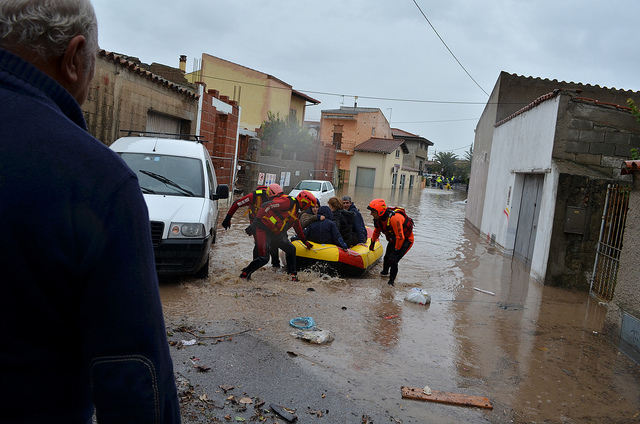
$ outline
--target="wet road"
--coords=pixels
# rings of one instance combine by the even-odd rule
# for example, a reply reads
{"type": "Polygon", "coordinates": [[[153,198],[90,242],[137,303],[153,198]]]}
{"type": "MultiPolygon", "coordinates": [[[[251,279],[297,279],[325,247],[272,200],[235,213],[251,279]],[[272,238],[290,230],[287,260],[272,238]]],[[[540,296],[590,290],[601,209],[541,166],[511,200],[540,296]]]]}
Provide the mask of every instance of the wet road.
{"type": "Polygon", "coordinates": [[[249,283],[236,278],[250,260],[252,241],[243,231],[248,221],[237,212],[229,231],[220,230],[212,259],[212,274],[208,281],[188,279],[161,284],[161,294],[168,322],[187,318],[193,322],[224,322],[259,333],[278,352],[294,351],[314,362],[309,369],[349,397],[366,400],[387,410],[399,422],[468,422],[472,423],[585,422],[640,423],[640,372],[636,364],[620,352],[600,334],[606,309],[583,293],[542,286],[530,278],[519,262],[504,257],[464,225],[464,192],[430,189],[387,192],[360,189],[351,194],[369,226],[371,219],[365,205],[375,197],[384,197],[390,205],[404,206],[415,223],[415,244],[402,261],[395,288],[378,276],[382,264],[377,264],[365,278],[344,280],[307,272],[300,273],[300,283],[292,283],[268,266],[257,272],[249,283]],[[436,404],[402,399],[399,387],[406,386],[489,397],[494,410],[436,404]],[[325,346],[308,345],[290,336],[289,319],[299,316],[312,316],[320,328],[332,331],[337,340],[325,346]],[[432,295],[432,305],[422,306],[406,302],[403,298],[412,287],[421,287],[432,295]]]}

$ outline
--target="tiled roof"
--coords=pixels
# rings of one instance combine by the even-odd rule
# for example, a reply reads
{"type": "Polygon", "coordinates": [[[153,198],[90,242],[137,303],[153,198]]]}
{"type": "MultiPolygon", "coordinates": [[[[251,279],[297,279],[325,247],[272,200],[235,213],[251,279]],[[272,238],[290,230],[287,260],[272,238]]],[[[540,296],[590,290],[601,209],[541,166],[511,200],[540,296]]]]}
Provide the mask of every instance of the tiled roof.
{"type": "Polygon", "coordinates": [[[542,103],[557,96],[562,90],[560,89],[556,89],[552,91],[552,92],[539,97],[531,103],[517,111],[511,115],[504,119],[495,123],[493,127],[497,127],[511,120],[517,116],[527,111],[532,109],[542,103]]]}
{"type": "Polygon", "coordinates": [[[636,172],[640,171],[640,160],[629,160],[623,162],[621,171],[621,175],[632,174],[636,172]]]}
{"type": "Polygon", "coordinates": [[[433,146],[434,143],[427,139],[418,135],[413,134],[403,130],[396,128],[391,128],[392,136],[395,138],[402,138],[406,141],[421,141],[425,142],[429,146],[433,146]]]}
{"type": "Polygon", "coordinates": [[[140,62],[132,60],[126,56],[117,53],[111,52],[101,49],[98,55],[106,59],[146,78],[157,84],[165,87],[170,90],[175,91],[186,96],[194,99],[198,97],[197,93],[193,90],[155,74],[145,68],[140,62]]]}
{"type": "MultiPolygon", "coordinates": [[[[519,115],[534,108],[540,104],[559,95],[562,92],[569,92],[579,94],[582,90],[556,89],[549,93],[539,97],[531,103],[502,120],[495,123],[493,127],[497,127],[509,121],[519,115]]],[[[577,101],[624,110],[632,110],[628,107],[606,102],[602,102],[594,99],[574,96],[572,100],[577,101]]]]}
{"type": "Polygon", "coordinates": [[[392,139],[370,138],[370,139],[358,145],[354,148],[354,151],[359,151],[368,152],[389,154],[395,151],[397,148],[402,146],[404,153],[408,153],[408,150],[403,139],[392,139]]]}
{"type": "Polygon", "coordinates": [[[402,136],[415,137],[419,137],[419,136],[397,128],[391,128],[392,135],[395,136],[404,137],[402,136]]]}
{"type": "Polygon", "coordinates": [[[308,96],[301,92],[292,89],[292,94],[297,96],[303,99],[307,102],[311,103],[315,105],[320,104],[321,102],[309,96],[308,96]]]}

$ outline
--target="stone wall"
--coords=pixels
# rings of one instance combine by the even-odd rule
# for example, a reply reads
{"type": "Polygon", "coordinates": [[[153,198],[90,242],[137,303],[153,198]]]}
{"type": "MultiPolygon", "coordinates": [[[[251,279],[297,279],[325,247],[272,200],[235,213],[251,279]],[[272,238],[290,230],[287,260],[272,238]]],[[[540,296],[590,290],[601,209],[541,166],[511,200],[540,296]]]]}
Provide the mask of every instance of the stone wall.
{"type": "Polygon", "coordinates": [[[118,138],[127,134],[120,132],[124,130],[145,131],[147,126],[147,118],[150,111],[170,116],[183,121],[182,133],[191,134],[195,131],[197,108],[197,97],[194,90],[169,81],[146,70],[140,64],[111,53],[103,52],[98,57],[95,76],[91,84],[88,97],[82,108],[90,133],[108,146],[118,138]]]}

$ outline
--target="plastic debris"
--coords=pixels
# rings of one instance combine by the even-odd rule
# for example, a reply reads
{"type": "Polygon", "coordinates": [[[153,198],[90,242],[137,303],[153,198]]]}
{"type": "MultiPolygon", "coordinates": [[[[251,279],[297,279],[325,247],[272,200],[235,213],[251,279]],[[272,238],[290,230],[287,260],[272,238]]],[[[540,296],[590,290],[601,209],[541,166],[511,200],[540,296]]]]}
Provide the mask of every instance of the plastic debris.
{"type": "Polygon", "coordinates": [[[316,324],[312,317],[298,317],[290,320],[290,325],[293,327],[300,329],[310,329],[316,326],[316,324]]]}
{"type": "Polygon", "coordinates": [[[405,300],[410,302],[415,303],[422,305],[431,304],[431,296],[427,292],[422,289],[418,288],[412,288],[406,296],[405,300]]]}
{"type": "Polygon", "coordinates": [[[197,343],[196,339],[194,339],[187,341],[188,340],[183,340],[181,341],[182,345],[187,346],[195,345],[197,343]]]}
{"type": "Polygon", "coordinates": [[[323,344],[328,343],[334,340],[334,336],[331,332],[327,330],[323,330],[316,328],[314,330],[300,331],[295,332],[291,333],[291,336],[301,339],[310,343],[317,344],[323,344]]]}

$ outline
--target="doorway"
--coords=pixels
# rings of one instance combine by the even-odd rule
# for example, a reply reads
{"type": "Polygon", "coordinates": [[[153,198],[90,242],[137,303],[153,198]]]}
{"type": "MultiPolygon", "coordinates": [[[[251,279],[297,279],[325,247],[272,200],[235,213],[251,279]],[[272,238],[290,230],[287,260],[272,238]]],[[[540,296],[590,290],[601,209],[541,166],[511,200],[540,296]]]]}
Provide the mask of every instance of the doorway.
{"type": "Polygon", "coordinates": [[[536,174],[525,174],[524,179],[516,232],[514,248],[514,256],[528,266],[530,266],[534,250],[538,221],[542,191],[544,180],[544,175],[536,174]]]}

